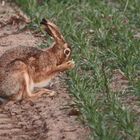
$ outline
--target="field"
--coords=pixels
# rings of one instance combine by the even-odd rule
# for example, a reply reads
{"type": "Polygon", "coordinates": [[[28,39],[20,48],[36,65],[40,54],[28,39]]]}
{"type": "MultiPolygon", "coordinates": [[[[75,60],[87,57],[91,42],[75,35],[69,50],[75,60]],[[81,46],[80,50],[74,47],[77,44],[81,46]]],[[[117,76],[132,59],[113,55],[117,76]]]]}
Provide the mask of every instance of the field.
{"type": "MultiPolygon", "coordinates": [[[[68,77],[68,83],[71,94],[74,97],[74,101],[81,113],[79,120],[91,129],[90,139],[99,140],[140,140],[140,104],[139,100],[140,96],[140,53],[140,7],[139,9],[140,1],[138,0],[37,0],[16,0],[17,4],[29,15],[32,20],[32,22],[29,27],[34,30],[41,30],[39,22],[40,23],[41,19],[45,17],[56,23],[61,29],[68,42],[70,43],[73,49],[73,56],[72,56],[76,63],[76,68],[73,70],[67,73],[68,77]]],[[[42,43],[42,47],[46,46],[42,43]]]]}

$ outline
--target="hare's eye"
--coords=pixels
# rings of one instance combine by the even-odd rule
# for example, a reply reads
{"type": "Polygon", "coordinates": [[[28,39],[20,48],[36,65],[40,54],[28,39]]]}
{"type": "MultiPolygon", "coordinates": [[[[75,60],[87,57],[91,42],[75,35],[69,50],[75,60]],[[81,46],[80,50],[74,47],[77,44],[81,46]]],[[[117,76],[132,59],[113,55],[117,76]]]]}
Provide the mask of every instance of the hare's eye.
{"type": "Polygon", "coordinates": [[[64,50],[64,54],[67,56],[69,56],[71,51],[69,48],[67,48],[64,50]]]}

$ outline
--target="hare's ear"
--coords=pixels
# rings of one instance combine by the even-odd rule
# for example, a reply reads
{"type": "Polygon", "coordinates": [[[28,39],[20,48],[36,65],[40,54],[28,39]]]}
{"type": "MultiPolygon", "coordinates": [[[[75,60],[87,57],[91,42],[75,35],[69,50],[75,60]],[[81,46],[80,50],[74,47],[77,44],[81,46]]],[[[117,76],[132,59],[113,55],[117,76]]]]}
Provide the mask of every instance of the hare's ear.
{"type": "Polygon", "coordinates": [[[65,43],[65,39],[64,38],[60,32],[57,26],[53,23],[45,19],[42,19],[41,23],[40,24],[44,25],[45,31],[51,36],[52,36],[57,44],[64,44],[65,43]]]}

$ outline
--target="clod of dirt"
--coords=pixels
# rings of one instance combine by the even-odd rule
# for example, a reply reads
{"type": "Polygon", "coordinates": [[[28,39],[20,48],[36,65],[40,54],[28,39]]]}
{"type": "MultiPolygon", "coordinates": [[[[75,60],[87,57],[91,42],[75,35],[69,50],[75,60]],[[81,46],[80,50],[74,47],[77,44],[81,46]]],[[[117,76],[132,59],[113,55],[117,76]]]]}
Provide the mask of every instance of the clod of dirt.
{"type": "Polygon", "coordinates": [[[70,116],[79,116],[80,115],[80,111],[78,109],[74,108],[70,110],[68,114],[70,116]]]}

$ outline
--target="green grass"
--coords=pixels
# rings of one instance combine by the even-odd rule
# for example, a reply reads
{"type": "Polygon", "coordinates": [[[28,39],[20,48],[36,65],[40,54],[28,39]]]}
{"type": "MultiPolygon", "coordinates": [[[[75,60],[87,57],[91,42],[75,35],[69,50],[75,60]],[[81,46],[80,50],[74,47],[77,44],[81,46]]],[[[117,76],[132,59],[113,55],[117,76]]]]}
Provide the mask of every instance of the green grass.
{"type": "Polygon", "coordinates": [[[71,95],[75,97],[74,99],[77,106],[83,115],[79,118],[83,121],[91,128],[91,134],[90,139],[99,140],[140,140],[140,128],[137,121],[140,119],[139,115],[123,104],[121,101],[120,93],[113,93],[109,88],[109,84],[111,76],[113,70],[118,69],[125,73],[126,77],[129,79],[131,90],[129,94],[136,95],[139,99],[140,93],[140,81],[139,77],[140,59],[140,40],[134,38],[134,35],[139,31],[140,25],[139,21],[140,17],[140,7],[139,9],[140,1],[138,0],[112,0],[110,3],[109,0],[44,0],[43,5],[39,5],[35,0],[16,0],[17,2],[27,13],[31,17],[32,21],[31,27],[35,29],[39,28],[39,23],[42,18],[45,17],[55,22],[61,29],[68,42],[72,45],[73,51],[73,57],[76,62],[76,68],[68,73],[69,79],[69,84],[71,95]]]}

